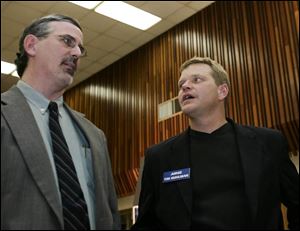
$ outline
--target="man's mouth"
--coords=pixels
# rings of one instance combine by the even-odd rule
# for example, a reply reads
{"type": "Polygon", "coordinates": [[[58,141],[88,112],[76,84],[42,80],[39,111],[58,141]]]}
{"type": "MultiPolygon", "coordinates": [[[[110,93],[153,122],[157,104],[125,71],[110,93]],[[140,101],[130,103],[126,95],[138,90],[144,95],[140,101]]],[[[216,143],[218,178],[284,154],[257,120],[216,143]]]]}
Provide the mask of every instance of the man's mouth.
{"type": "Polygon", "coordinates": [[[184,102],[191,99],[195,98],[195,97],[189,94],[185,94],[182,98],[182,102],[184,102]]]}
{"type": "Polygon", "coordinates": [[[62,63],[65,68],[65,71],[72,76],[74,76],[74,75],[76,71],[76,65],[74,63],[70,62],[64,62],[62,63]]]}
{"type": "Polygon", "coordinates": [[[74,56],[70,56],[66,58],[62,61],[62,65],[67,68],[65,68],[65,71],[73,77],[77,69],[77,62],[78,58],[74,56]]]}

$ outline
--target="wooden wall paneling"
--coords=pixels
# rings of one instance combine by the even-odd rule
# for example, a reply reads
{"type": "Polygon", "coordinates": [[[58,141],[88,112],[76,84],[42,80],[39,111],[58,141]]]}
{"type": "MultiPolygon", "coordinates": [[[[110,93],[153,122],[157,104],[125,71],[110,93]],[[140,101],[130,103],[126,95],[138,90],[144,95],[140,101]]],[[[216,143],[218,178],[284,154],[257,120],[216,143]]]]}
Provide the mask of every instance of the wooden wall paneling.
{"type": "Polygon", "coordinates": [[[259,95],[256,84],[255,84],[253,71],[252,56],[251,57],[252,52],[250,47],[254,47],[250,45],[252,45],[252,37],[250,34],[248,26],[249,25],[249,18],[251,22],[251,19],[247,13],[253,11],[247,10],[250,6],[243,4],[242,7],[242,14],[241,18],[243,18],[243,27],[245,38],[245,45],[244,52],[246,57],[245,58],[245,62],[247,70],[247,76],[250,76],[248,80],[247,87],[247,92],[249,92],[249,94],[247,97],[250,102],[249,105],[249,109],[253,112],[251,113],[246,113],[248,114],[252,117],[250,121],[248,121],[249,124],[258,125],[257,104],[256,91],[259,95]]]}
{"type": "MultiPolygon", "coordinates": [[[[297,113],[300,113],[296,109],[299,104],[299,61],[299,52],[297,52],[299,48],[299,10],[295,7],[296,1],[294,1],[293,4],[285,4],[285,11],[287,19],[288,33],[293,32],[293,34],[297,34],[297,36],[289,36],[289,42],[290,46],[286,46],[287,60],[287,68],[288,76],[290,76],[290,80],[287,85],[289,89],[287,91],[291,93],[290,100],[291,104],[291,108],[293,111],[293,118],[297,117],[297,113]],[[290,22],[295,22],[293,24],[290,22]]],[[[285,25],[281,25],[284,27],[285,25]]]]}
{"type": "MultiPolygon", "coordinates": [[[[292,121],[294,117],[295,119],[297,116],[297,105],[299,105],[299,85],[295,85],[295,83],[299,78],[299,63],[294,63],[296,59],[297,54],[299,59],[299,52],[291,52],[296,49],[298,48],[295,47],[295,43],[297,43],[296,39],[292,40],[293,36],[289,36],[288,41],[289,45],[285,44],[284,45],[284,50],[286,58],[285,67],[285,74],[286,78],[284,79],[285,81],[286,92],[287,96],[286,101],[288,103],[289,109],[288,107],[290,118],[289,116],[289,121],[292,121]],[[292,67],[294,66],[295,68],[292,67]],[[298,93],[297,91],[298,88],[298,93]]],[[[286,22],[285,25],[281,23],[281,27],[286,27],[286,23],[288,26],[288,30],[286,32],[292,31],[296,32],[296,31],[292,29],[290,21],[291,17],[289,15],[287,10],[285,13],[286,18],[286,22]]],[[[283,8],[288,10],[288,7],[283,8]]],[[[293,15],[292,13],[291,11],[291,15],[293,15]]]]}
{"type": "MultiPolygon", "coordinates": [[[[289,32],[286,30],[287,26],[286,16],[284,11],[284,7],[279,7],[279,6],[275,4],[271,7],[273,7],[272,17],[274,18],[274,23],[276,43],[276,46],[278,57],[279,76],[280,84],[278,84],[281,90],[282,94],[282,103],[284,106],[284,110],[279,111],[283,111],[284,117],[283,119],[281,116],[281,123],[283,123],[287,121],[291,121],[291,117],[292,111],[290,111],[290,102],[288,99],[289,92],[287,90],[286,84],[286,80],[287,80],[291,79],[287,72],[287,67],[286,69],[287,64],[288,63],[283,60],[287,60],[287,55],[285,51],[285,49],[288,39],[288,35],[284,34],[289,32]],[[275,17],[281,14],[281,17],[275,17]]],[[[281,105],[281,103],[278,104],[281,105]]]]}
{"type": "Polygon", "coordinates": [[[271,111],[269,99],[268,95],[267,90],[266,90],[268,86],[267,79],[262,77],[266,76],[266,71],[263,50],[264,52],[263,46],[264,48],[263,43],[262,30],[259,15],[258,7],[257,2],[254,2],[253,7],[253,20],[254,20],[252,28],[253,44],[256,49],[252,49],[255,55],[254,64],[256,72],[254,73],[255,77],[254,77],[256,81],[259,88],[259,94],[265,99],[264,101],[260,100],[258,100],[260,106],[258,111],[260,112],[259,114],[261,119],[261,123],[259,123],[259,125],[266,124],[267,126],[271,126],[272,122],[271,111]]]}
{"type": "MultiPolygon", "coordinates": [[[[272,13],[273,9],[271,8],[271,4],[267,4],[266,6],[266,10],[267,14],[266,13],[267,25],[267,34],[269,42],[271,46],[270,53],[270,57],[272,57],[272,62],[269,62],[270,66],[270,71],[271,75],[270,79],[273,87],[272,90],[272,97],[274,100],[273,104],[275,108],[278,104],[283,106],[282,96],[282,92],[280,89],[280,84],[276,84],[281,82],[280,81],[280,72],[278,59],[278,55],[276,49],[276,36],[274,30],[274,24],[272,16],[272,13]]],[[[280,124],[282,120],[285,120],[285,118],[283,110],[279,110],[276,107],[274,110],[275,122],[276,120],[275,124],[280,124]]]]}

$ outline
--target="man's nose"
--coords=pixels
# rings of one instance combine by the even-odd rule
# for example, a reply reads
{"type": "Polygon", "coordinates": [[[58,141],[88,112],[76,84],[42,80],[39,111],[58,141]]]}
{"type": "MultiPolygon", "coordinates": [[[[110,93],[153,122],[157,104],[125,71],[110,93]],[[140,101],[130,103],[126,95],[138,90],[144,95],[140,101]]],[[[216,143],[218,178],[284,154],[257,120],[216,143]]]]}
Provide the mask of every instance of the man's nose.
{"type": "Polygon", "coordinates": [[[76,56],[77,58],[77,59],[82,56],[82,53],[80,48],[77,44],[73,49],[72,47],[72,56],[76,56]]]}
{"type": "Polygon", "coordinates": [[[187,80],[182,84],[182,89],[185,90],[190,89],[190,82],[191,81],[187,80]]]}

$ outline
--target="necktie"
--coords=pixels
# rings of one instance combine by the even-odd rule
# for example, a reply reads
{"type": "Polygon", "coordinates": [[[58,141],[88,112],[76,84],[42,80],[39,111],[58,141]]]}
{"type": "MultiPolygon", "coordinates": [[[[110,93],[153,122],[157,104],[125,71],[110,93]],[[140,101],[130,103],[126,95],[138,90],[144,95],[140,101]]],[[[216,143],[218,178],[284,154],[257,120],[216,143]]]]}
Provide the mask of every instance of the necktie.
{"type": "Polygon", "coordinates": [[[85,201],[76,172],[66,141],[61,129],[58,118],[58,105],[54,102],[50,102],[48,109],[49,109],[49,127],[52,141],[52,145],[55,164],[58,179],[62,202],[63,210],[64,224],[64,228],[70,230],[86,230],[90,229],[86,202],[85,201]]]}

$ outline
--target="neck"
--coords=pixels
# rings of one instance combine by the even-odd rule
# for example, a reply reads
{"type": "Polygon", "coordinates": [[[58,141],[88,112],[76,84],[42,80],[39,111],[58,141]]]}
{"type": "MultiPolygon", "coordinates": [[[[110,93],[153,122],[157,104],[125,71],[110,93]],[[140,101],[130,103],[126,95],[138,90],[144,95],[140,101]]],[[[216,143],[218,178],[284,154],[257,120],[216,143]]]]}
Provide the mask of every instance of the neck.
{"type": "Polygon", "coordinates": [[[225,115],[215,118],[213,117],[197,118],[190,118],[189,121],[190,128],[196,131],[204,132],[207,133],[211,133],[222,126],[227,123],[227,121],[225,115]]]}
{"type": "Polygon", "coordinates": [[[23,76],[22,75],[22,80],[28,84],[34,89],[39,92],[51,101],[56,99],[63,95],[65,88],[59,89],[55,85],[51,79],[51,77],[47,78],[41,78],[41,75],[36,75],[32,73],[25,72],[23,76]]]}

